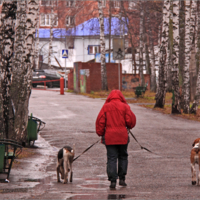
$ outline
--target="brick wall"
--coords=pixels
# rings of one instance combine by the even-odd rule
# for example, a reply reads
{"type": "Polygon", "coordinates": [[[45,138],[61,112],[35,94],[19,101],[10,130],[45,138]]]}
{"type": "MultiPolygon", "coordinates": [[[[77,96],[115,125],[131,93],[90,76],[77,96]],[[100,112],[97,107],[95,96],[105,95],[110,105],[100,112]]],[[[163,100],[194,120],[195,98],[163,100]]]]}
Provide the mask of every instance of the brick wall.
{"type": "MultiPolygon", "coordinates": [[[[133,90],[133,88],[137,87],[140,83],[140,78],[139,74],[123,74],[122,77],[122,86],[123,90],[133,90]]],[[[147,87],[148,91],[150,88],[150,75],[148,74],[144,74],[145,84],[149,85],[147,87]]]]}
{"type": "MultiPolygon", "coordinates": [[[[92,91],[97,91],[101,90],[101,67],[100,63],[89,63],[77,62],[73,64],[76,71],[76,79],[77,79],[76,83],[78,86],[78,90],[75,91],[80,92],[80,70],[83,69],[87,70],[86,81],[86,92],[89,93],[92,91]]],[[[114,63],[107,63],[106,65],[107,71],[107,75],[108,89],[110,90],[115,89],[119,89],[119,82],[118,84],[119,79],[119,75],[118,64],[114,63]]],[[[68,89],[73,90],[74,90],[74,71],[70,71],[70,72],[68,75],[68,89]]],[[[120,64],[120,83],[121,81],[120,87],[122,90],[122,68],[120,64]]]]}
{"type": "Polygon", "coordinates": [[[73,76],[73,70],[69,70],[71,71],[68,73],[68,88],[69,90],[73,90],[74,86],[73,88],[73,79],[74,81],[73,76]]]}
{"type": "MultiPolygon", "coordinates": [[[[86,92],[89,93],[92,91],[97,91],[101,90],[101,68],[100,63],[87,63],[77,62],[76,65],[78,69],[79,72],[81,68],[82,69],[89,69],[89,76],[86,77],[86,92]]],[[[120,64],[120,79],[121,83],[120,86],[121,90],[132,90],[140,84],[140,78],[139,74],[122,74],[122,67],[120,64]]],[[[119,82],[118,84],[119,77],[118,64],[114,63],[106,63],[107,71],[108,90],[118,89],[119,87],[119,82]]],[[[70,73],[68,75],[68,89],[73,90],[74,88],[74,74],[73,76],[74,71],[70,69],[70,73]]],[[[144,74],[145,82],[147,84],[148,84],[147,88],[149,91],[150,87],[150,75],[148,74],[144,74]]],[[[78,88],[80,88],[80,80],[77,81],[78,85],[78,88]]],[[[78,77],[80,77],[78,71],[78,77]]]]}

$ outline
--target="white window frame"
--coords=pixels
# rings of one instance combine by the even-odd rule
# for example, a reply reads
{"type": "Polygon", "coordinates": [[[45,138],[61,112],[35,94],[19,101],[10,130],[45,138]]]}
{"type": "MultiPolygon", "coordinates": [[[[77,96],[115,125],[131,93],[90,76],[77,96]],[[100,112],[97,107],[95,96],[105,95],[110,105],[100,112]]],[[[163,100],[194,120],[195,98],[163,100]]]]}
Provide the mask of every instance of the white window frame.
{"type": "Polygon", "coordinates": [[[129,1],[129,9],[133,10],[134,8],[135,10],[136,5],[135,1],[129,1]]]}
{"type": "Polygon", "coordinates": [[[101,52],[100,45],[88,45],[88,55],[95,55],[96,53],[100,53],[101,52]]]}
{"type": "Polygon", "coordinates": [[[66,0],[66,7],[75,7],[75,0],[66,0]]]}
{"type": "Polygon", "coordinates": [[[120,8],[121,4],[121,1],[119,0],[114,0],[113,3],[114,8],[120,8]]]}
{"type": "MultiPolygon", "coordinates": [[[[51,14],[41,14],[40,19],[40,26],[51,26],[51,14]]],[[[53,15],[54,19],[56,19],[53,26],[56,27],[54,26],[58,26],[58,18],[57,14],[55,14],[53,15]]]]}
{"type": "Polygon", "coordinates": [[[66,26],[68,27],[76,25],[75,24],[75,17],[73,16],[66,16],[66,26]]]}
{"type": "Polygon", "coordinates": [[[55,6],[58,6],[58,0],[41,0],[41,6],[53,6],[51,5],[55,6]]]}
{"type": "Polygon", "coordinates": [[[106,7],[106,0],[102,0],[102,7],[106,7]]]}

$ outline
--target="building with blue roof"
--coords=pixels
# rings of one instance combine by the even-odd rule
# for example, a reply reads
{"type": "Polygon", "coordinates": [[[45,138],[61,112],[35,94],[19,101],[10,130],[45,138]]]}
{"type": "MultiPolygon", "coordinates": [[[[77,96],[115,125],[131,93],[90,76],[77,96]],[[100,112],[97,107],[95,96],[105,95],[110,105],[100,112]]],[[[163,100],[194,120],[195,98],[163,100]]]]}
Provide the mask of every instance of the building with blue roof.
{"type": "MultiPolygon", "coordinates": [[[[87,62],[95,58],[96,53],[100,54],[100,38],[99,40],[100,31],[99,18],[93,18],[73,28],[67,30],[63,29],[53,28],[53,40],[52,47],[53,45],[52,65],[59,66],[54,57],[56,57],[62,67],[73,67],[73,63],[79,61],[83,62],[87,62]],[[62,58],[62,49],[68,49],[69,54],[67,59],[62,58]]],[[[50,34],[50,29],[39,29],[39,36],[40,44],[39,49],[40,53],[43,57],[43,62],[48,63],[49,42],[50,34]]],[[[120,19],[114,16],[111,21],[111,38],[116,37],[122,37],[127,34],[128,30],[126,24],[125,18],[120,19]]],[[[105,39],[105,43],[106,49],[109,49],[109,18],[104,18],[105,39]]],[[[111,50],[112,48],[112,38],[111,40],[111,50]]]]}

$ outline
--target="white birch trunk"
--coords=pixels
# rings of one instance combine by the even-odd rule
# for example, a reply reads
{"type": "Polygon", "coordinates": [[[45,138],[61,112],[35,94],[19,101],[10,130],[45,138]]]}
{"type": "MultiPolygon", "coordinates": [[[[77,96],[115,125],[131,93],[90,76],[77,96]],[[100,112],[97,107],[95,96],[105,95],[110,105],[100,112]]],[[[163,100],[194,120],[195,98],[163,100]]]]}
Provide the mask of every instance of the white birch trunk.
{"type": "Polygon", "coordinates": [[[52,47],[53,33],[53,29],[54,19],[53,15],[54,17],[53,4],[51,7],[51,19],[50,17],[51,21],[50,34],[49,48],[48,61],[48,67],[50,70],[51,66],[51,61],[52,51],[52,47]]]}
{"type": "Polygon", "coordinates": [[[186,1],[185,8],[185,61],[183,79],[183,95],[184,99],[183,112],[187,114],[189,113],[190,105],[190,83],[189,70],[191,54],[192,40],[193,40],[195,16],[193,11],[192,11],[194,8],[194,0],[193,2],[192,0],[190,5],[190,1],[186,1]],[[191,9],[190,7],[191,4],[191,9]]]}
{"type": "Polygon", "coordinates": [[[166,87],[166,77],[167,53],[168,44],[169,26],[169,10],[170,4],[169,0],[165,0],[164,2],[163,9],[163,21],[162,32],[162,36],[160,48],[159,55],[159,71],[158,84],[157,91],[155,99],[156,99],[156,102],[154,107],[157,107],[164,108],[165,103],[166,87]]]}
{"type": "Polygon", "coordinates": [[[1,78],[1,82],[2,102],[3,124],[0,126],[3,126],[3,137],[6,138],[10,138],[9,134],[10,132],[10,128],[14,125],[12,117],[10,110],[11,101],[10,96],[10,88],[12,80],[12,58],[14,50],[14,41],[15,27],[15,23],[17,4],[16,2],[4,2],[2,6],[1,17],[0,38],[0,60],[1,78]]]}
{"type": "Polygon", "coordinates": [[[105,45],[104,28],[104,19],[103,15],[102,0],[98,0],[99,19],[100,25],[100,38],[101,54],[101,74],[102,86],[102,90],[108,90],[107,81],[106,62],[105,64],[105,45]]]}
{"type": "Polygon", "coordinates": [[[151,38],[152,32],[151,28],[150,27],[150,55],[151,71],[151,91],[156,92],[156,81],[155,66],[155,61],[154,46],[154,41],[152,36],[151,38]]]}
{"type": "Polygon", "coordinates": [[[179,52],[179,84],[181,88],[180,93],[181,102],[180,103],[182,109],[183,107],[183,94],[182,90],[183,86],[183,70],[185,59],[185,1],[181,1],[180,3],[180,7],[179,22],[179,33],[180,37],[179,52]]]}
{"type": "Polygon", "coordinates": [[[39,18],[40,14],[40,5],[38,9],[37,22],[37,27],[36,32],[37,36],[36,34],[36,39],[35,54],[35,68],[38,69],[39,69],[39,29],[40,23],[39,22],[40,16],[39,18]]]}
{"type": "Polygon", "coordinates": [[[27,91],[26,68],[24,65],[24,56],[25,58],[24,51],[25,42],[24,40],[26,36],[26,2],[27,1],[23,0],[17,2],[17,12],[16,19],[15,46],[15,53],[14,55],[12,68],[13,74],[13,78],[11,86],[11,98],[15,112],[14,123],[14,132],[12,136],[12,139],[17,140],[21,140],[21,133],[26,130],[27,120],[27,116],[22,115],[27,112],[28,108],[24,106],[24,103],[27,98],[27,91]]]}
{"type": "Polygon", "coordinates": [[[179,5],[180,1],[179,0],[177,1],[173,1],[173,50],[172,59],[173,63],[172,68],[172,89],[174,97],[173,96],[172,107],[172,113],[175,113],[180,114],[181,112],[180,105],[179,86],[179,39],[180,41],[179,32],[179,5]]]}
{"type": "Polygon", "coordinates": [[[174,15],[173,10],[173,2],[175,1],[171,0],[170,0],[169,17],[169,37],[168,44],[169,44],[167,56],[166,77],[167,82],[166,85],[166,90],[171,91],[172,89],[172,71],[171,73],[173,62],[173,13],[174,15]]]}
{"type": "Polygon", "coordinates": [[[140,24],[139,39],[139,68],[140,80],[141,86],[144,86],[145,83],[144,82],[143,67],[143,48],[144,48],[143,46],[144,40],[143,36],[144,32],[144,12],[142,7],[142,3],[140,0],[140,24]]]}
{"type": "Polygon", "coordinates": [[[31,92],[32,84],[32,72],[35,55],[35,36],[37,24],[37,17],[39,6],[39,1],[35,0],[28,0],[27,4],[27,8],[26,27],[26,33],[24,49],[24,56],[23,58],[24,62],[24,66],[23,67],[25,72],[24,77],[24,85],[26,85],[26,95],[24,95],[24,103],[23,105],[24,107],[22,115],[23,119],[22,122],[22,127],[20,127],[21,131],[17,140],[20,141],[26,142],[27,138],[26,127],[27,129],[28,117],[28,112],[29,100],[31,92]]]}
{"type": "Polygon", "coordinates": [[[198,59],[197,61],[198,67],[197,65],[198,71],[196,87],[196,92],[192,107],[191,106],[190,113],[194,113],[195,114],[197,113],[200,97],[200,73],[199,66],[200,50],[200,4],[198,1],[197,3],[197,13],[196,17],[197,19],[196,34],[197,32],[196,37],[195,43],[196,49],[196,58],[198,59]]]}

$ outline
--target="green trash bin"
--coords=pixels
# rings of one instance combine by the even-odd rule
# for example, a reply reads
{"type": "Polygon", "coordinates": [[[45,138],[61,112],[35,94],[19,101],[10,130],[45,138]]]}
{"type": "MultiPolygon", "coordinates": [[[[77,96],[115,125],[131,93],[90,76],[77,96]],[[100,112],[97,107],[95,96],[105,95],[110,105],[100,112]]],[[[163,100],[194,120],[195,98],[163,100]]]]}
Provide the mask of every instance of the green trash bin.
{"type": "Polygon", "coordinates": [[[31,141],[35,142],[33,141],[37,140],[37,121],[32,119],[32,114],[28,120],[27,132],[28,134],[28,143],[30,144],[31,141]]]}
{"type": "Polygon", "coordinates": [[[5,149],[5,145],[4,144],[0,144],[0,172],[3,172],[4,167],[4,163],[5,149]]]}

